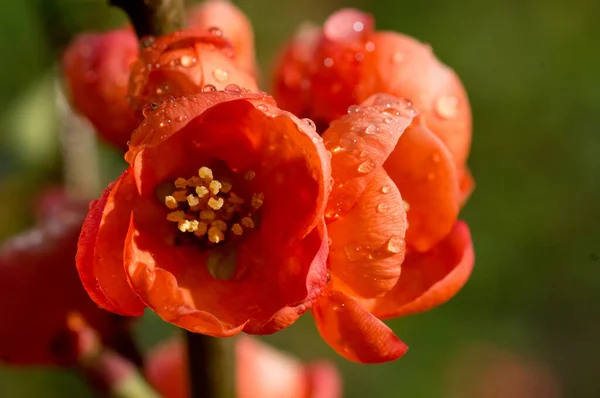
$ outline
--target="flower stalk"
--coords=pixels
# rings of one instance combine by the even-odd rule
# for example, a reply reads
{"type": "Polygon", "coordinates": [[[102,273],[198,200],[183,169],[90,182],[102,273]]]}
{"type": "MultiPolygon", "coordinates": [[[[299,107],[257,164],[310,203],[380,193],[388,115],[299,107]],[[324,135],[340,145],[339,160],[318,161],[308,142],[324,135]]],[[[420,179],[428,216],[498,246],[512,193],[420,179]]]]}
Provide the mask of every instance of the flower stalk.
{"type": "Polygon", "coordinates": [[[190,332],[186,332],[191,390],[190,398],[234,398],[235,394],[234,343],[236,338],[218,338],[190,332]]]}
{"type": "Polygon", "coordinates": [[[185,24],[185,9],[184,0],[110,0],[110,4],[120,8],[127,14],[133,25],[137,35],[141,38],[147,36],[161,36],[184,28],[185,24]]]}

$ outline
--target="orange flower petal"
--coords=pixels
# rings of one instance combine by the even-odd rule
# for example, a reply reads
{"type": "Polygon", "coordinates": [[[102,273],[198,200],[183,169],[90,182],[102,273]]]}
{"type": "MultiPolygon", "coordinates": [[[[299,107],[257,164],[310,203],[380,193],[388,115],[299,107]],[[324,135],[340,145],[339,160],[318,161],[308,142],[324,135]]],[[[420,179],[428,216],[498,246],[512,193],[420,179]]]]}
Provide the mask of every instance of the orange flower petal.
{"type": "Polygon", "coordinates": [[[349,360],[362,363],[380,363],[394,360],[404,355],[408,347],[396,337],[392,330],[382,322],[360,306],[356,301],[339,291],[332,290],[322,294],[314,304],[313,312],[318,330],[325,341],[339,354],[349,360]]]}
{"type": "Polygon", "coordinates": [[[233,61],[233,51],[229,42],[214,32],[208,32],[203,34],[193,31],[180,31],[156,39],[148,44],[142,51],[139,58],[132,67],[131,77],[128,94],[131,105],[140,114],[146,105],[159,102],[166,97],[200,93],[208,84],[212,90],[224,89],[228,86],[234,84],[253,91],[258,91],[255,79],[246,72],[238,68],[233,61]]]}
{"type": "Polygon", "coordinates": [[[377,94],[371,97],[360,106],[353,107],[346,116],[332,123],[330,127],[323,136],[326,148],[331,151],[332,176],[335,184],[330,196],[326,211],[326,218],[330,221],[340,218],[354,206],[377,169],[382,166],[388,157],[392,153],[405,129],[411,122],[416,113],[405,101],[386,95],[377,94]]]}
{"type": "Polygon", "coordinates": [[[407,255],[402,267],[402,274],[399,281],[392,291],[375,301],[372,311],[374,315],[380,318],[392,318],[425,311],[445,303],[459,291],[466,282],[471,273],[474,262],[474,255],[470,233],[467,225],[459,220],[455,225],[452,231],[446,238],[430,251],[424,253],[412,252],[407,255]]]}
{"type": "Polygon", "coordinates": [[[434,246],[449,233],[457,217],[459,209],[459,189],[456,171],[452,157],[442,142],[422,124],[413,124],[404,133],[394,151],[387,160],[384,167],[388,174],[399,188],[403,198],[410,205],[407,214],[409,226],[406,236],[407,245],[419,251],[426,251],[434,246]]]}
{"type": "Polygon", "coordinates": [[[126,100],[127,86],[130,68],[139,53],[137,40],[134,33],[129,28],[125,28],[100,34],[85,34],[78,37],[68,48],[63,57],[63,66],[66,83],[69,89],[74,107],[88,118],[102,137],[109,142],[119,148],[126,149],[129,138],[132,132],[138,125],[138,120],[126,100]]]}
{"type": "Polygon", "coordinates": [[[383,92],[409,99],[419,111],[421,118],[427,127],[442,140],[454,157],[457,167],[464,165],[469,153],[471,138],[471,111],[466,92],[459,78],[453,70],[439,61],[433,53],[430,46],[408,36],[392,32],[377,32],[370,39],[374,46],[370,65],[364,65],[369,69],[369,73],[383,78],[374,81],[370,88],[371,92],[383,92]]]}
{"type": "Polygon", "coordinates": [[[331,240],[329,266],[333,279],[333,287],[338,278],[355,293],[363,297],[375,297],[392,289],[400,277],[401,265],[404,259],[406,222],[406,215],[400,193],[394,183],[381,167],[369,182],[363,194],[354,208],[342,218],[328,225],[328,230],[331,240]]]}
{"type": "Polygon", "coordinates": [[[82,282],[89,295],[100,307],[119,314],[134,316],[142,315],[145,306],[133,292],[127,281],[123,265],[123,246],[128,228],[130,215],[136,193],[135,183],[132,174],[129,169],[116,180],[115,184],[106,189],[101,198],[93,203],[81,231],[76,259],[77,268],[82,282]]]}
{"type": "Polygon", "coordinates": [[[205,30],[213,28],[218,28],[221,34],[231,42],[235,50],[235,62],[242,69],[254,76],[258,75],[254,52],[254,36],[252,26],[250,21],[244,13],[230,1],[218,0],[208,0],[194,7],[188,14],[188,27],[192,29],[205,30]]]}
{"type": "Polygon", "coordinates": [[[475,186],[475,182],[468,167],[464,167],[459,173],[460,177],[460,202],[461,208],[465,204],[474,190],[475,186]]]}

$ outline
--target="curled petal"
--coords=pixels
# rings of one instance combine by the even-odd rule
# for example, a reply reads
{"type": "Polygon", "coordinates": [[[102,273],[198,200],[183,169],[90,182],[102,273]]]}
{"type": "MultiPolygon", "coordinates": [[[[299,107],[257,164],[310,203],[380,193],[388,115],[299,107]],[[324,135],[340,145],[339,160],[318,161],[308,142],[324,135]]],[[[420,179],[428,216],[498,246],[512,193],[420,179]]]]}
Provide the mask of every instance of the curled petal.
{"type": "Polygon", "coordinates": [[[456,220],[459,209],[459,189],[456,169],[451,155],[442,142],[422,124],[417,123],[410,126],[398,142],[394,151],[387,160],[384,167],[388,174],[399,188],[403,198],[408,204],[407,216],[409,225],[406,235],[407,246],[414,248],[419,251],[426,251],[434,246],[449,233],[456,220]]]}
{"type": "Polygon", "coordinates": [[[372,92],[384,92],[411,100],[420,113],[421,118],[427,127],[442,140],[454,157],[457,167],[463,166],[469,153],[471,138],[471,110],[465,89],[455,72],[436,58],[429,45],[424,44],[411,37],[391,32],[377,32],[371,38],[375,49],[373,53],[369,73],[382,77],[371,85],[372,92]]]}
{"type": "Polygon", "coordinates": [[[136,191],[135,183],[131,172],[128,170],[119,177],[114,185],[106,189],[100,199],[92,203],[89,213],[83,225],[80,235],[76,259],[77,269],[84,287],[92,299],[102,308],[119,314],[133,316],[142,315],[145,306],[133,292],[127,281],[123,264],[123,248],[136,191]]]}
{"type": "Polygon", "coordinates": [[[69,89],[74,107],[88,118],[102,137],[109,142],[122,149],[127,148],[127,142],[132,132],[137,126],[138,120],[126,100],[127,86],[131,64],[135,61],[139,51],[137,39],[131,29],[127,28],[100,34],[85,34],[78,37],[68,48],[63,57],[63,66],[66,82],[69,89]]]}
{"type": "Polygon", "coordinates": [[[252,75],[256,76],[257,70],[254,52],[254,36],[251,23],[245,14],[237,7],[232,2],[224,0],[208,0],[196,6],[189,12],[188,21],[188,26],[192,29],[209,30],[216,35],[222,35],[231,42],[235,50],[234,60],[238,66],[252,75]]]}
{"type": "Polygon", "coordinates": [[[373,314],[380,318],[391,318],[425,311],[445,303],[459,291],[466,282],[472,271],[474,260],[474,255],[471,238],[468,227],[464,222],[457,222],[450,234],[434,248],[424,253],[412,252],[407,255],[402,267],[402,274],[396,286],[384,296],[377,299],[372,309],[373,314]]]}
{"type": "Polygon", "coordinates": [[[333,278],[332,283],[335,288],[338,278],[355,293],[363,297],[375,297],[389,291],[397,283],[404,258],[406,222],[406,215],[400,193],[395,185],[381,167],[369,182],[365,191],[354,208],[342,218],[328,225],[328,230],[331,240],[329,266],[333,278]]]}
{"type": "Polygon", "coordinates": [[[200,93],[208,85],[210,90],[224,89],[230,85],[234,85],[258,92],[254,78],[236,66],[233,61],[233,51],[229,42],[222,37],[209,32],[203,34],[192,30],[177,32],[157,38],[143,49],[138,60],[133,64],[128,94],[130,103],[135,111],[141,113],[145,106],[159,102],[166,97],[200,93]]]}
{"type": "Polygon", "coordinates": [[[349,360],[362,363],[380,363],[394,360],[404,355],[408,347],[396,337],[392,330],[381,321],[363,308],[353,299],[339,291],[331,290],[321,295],[314,305],[313,312],[318,330],[325,341],[339,354],[349,360]]]}
{"type": "Polygon", "coordinates": [[[362,104],[351,109],[347,115],[332,123],[330,127],[323,136],[326,148],[331,151],[332,177],[335,183],[327,205],[326,215],[329,221],[335,220],[350,211],[364,191],[369,181],[393,151],[405,129],[411,122],[416,113],[406,101],[386,95],[374,95],[362,104]]]}

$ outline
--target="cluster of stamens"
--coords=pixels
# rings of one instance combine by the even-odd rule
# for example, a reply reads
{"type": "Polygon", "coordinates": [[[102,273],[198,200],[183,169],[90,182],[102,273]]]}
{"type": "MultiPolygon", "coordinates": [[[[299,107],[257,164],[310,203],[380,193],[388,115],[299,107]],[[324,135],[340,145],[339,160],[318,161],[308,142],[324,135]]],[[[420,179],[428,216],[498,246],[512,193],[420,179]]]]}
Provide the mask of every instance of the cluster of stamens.
{"type": "MultiPolygon", "coordinates": [[[[249,203],[232,191],[232,183],[214,179],[212,168],[202,167],[198,170],[198,175],[187,179],[178,177],[174,182],[175,190],[164,198],[164,205],[172,211],[167,214],[167,220],[177,224],[178,229],[185,233],[192,233],[199,238],[206,238],[211,243],[216,244],[225,240],[228,230],[232,236],[242,236],[245,229],[255,229],[255,221],[253,217],[258,209],[263,205],[264,193],[254,193],[249,203]]],[[[249,171],[243,177],[250,182],[255,176],[255,172],[249,171]]]]}

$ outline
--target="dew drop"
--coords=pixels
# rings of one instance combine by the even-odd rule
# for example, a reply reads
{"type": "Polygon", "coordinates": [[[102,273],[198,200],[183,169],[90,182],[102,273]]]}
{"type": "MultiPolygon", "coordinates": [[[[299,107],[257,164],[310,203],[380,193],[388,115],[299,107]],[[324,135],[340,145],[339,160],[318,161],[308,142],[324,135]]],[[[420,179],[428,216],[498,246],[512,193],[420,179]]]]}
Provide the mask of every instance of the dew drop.
{"type": "Polygon", "coordinates": [[[441,158],[440,154],[436,152],[432,156],[432,161],[435,163],[439,163],[441,160],[441,158]]]}
{"type": "Polygon", "coordinates": [[[366,255],[365,254],[365,250],[360,246],[356,244],[351,243],[346,245],[344,249],[345,251],[346,256],[349,261],[354,262],[363,260],[368,256],[366,255]]]}
{"type": "Polygon", "coordinates": [[[436,113],[442,118],[449,119],[455,116],[457,112],[458,108],[458,98],[451,96],[442,96],[437,100],[435,108],[436,113]]]}
{"type": "Polygon", "coordinates": [[[264,112],[265,112],[269,109],[268,108],[267,106],[263,104],[258,104],[256,108],[264,112]]]}
{"type": "Polygon", "coordinates": [[[357,113],[359,112],[360,108],[358,105],[352,105],[347,109],[348,114],[357,113]]]}
{"type": "Polygon", "coordinates": [[[196,58],[193,57],[189,55],[183,55],[180,59],[180,64],[185,67],[188,67],[195,63],[197,61],[196,58]]]}
{"type": "Polygon", "coordinates": [[[404,54],[402,52],[398,51],[392,55],[392,62],[395,64],[401,63],[404,58],[404,54]]]}
{"type": "Polygon", "coordinates": [[[311,129],[316,130],[316,126],[314,122],[309,118],[303,118],[305,119],[301,119],[302,122],[310,127],[311,129]]]}
{"type": "Polygon", "coordinates": [[[381,192],[385,194],[385,193],[389,193],[391,191],[391,187],[386,185],[385,185],[381,187],[381,192]]]}
{"type": "Polygon", "coordinates": [[[206,84],[202,89],[202,92],[212,92],[217,91],[217,89],[214,85],[210,84],[206,84]]]}
{"type": "Polygon", "coordinates": [[[403,205],[405,212],[408,212],[409,211],[410,207],[409,203],[405,200],[403,200],[403,205]]]}
{"type": "Polygon", "coordinates": [[[374,171],[376,167],[374,163],[369,161],[364,161],[366,162],[362,162],[358,167],[358,172],[361,173],[365,174],[374,171]]]}
{"type": "Polygon", "coordinates": [[[214,77],[217,81],[222,82],[226,81],[228,78],[228,72],[222,69],[218,68],[212,71],[213,78],[214,77]]]}
{"type": "Polygon", "coordinates": [[[334,63],[333,59],[331,58],[325,58],[323,62],[324,66],[328,68],[332,67],[334,63]]]}
{"type": "Polygon", "coordinates": [[[151,36],[149,36],[142,39],[142,48],[146,48],[151,46],[155,42],[155,38],[151,36]]]}
{"type": "Polygon", "coordinates": [[[365,48],[367,52],[373,52],[375,49],[375,44],[371,41],[370,41],[365,44],[365,48]]]}
{"type": "Polygon", "coordinates": [[[363,22],[358,21],[353,24],[353,29],[355,32],[359,32],[363,31],[364,27],[364,26],[363,22]]]}
{"type": "Polygon", "coordinates": [[[405,247],[405,243],[404,239],[398,236],[391,236],[387,242],[386,243],[385,248],[388,252],[396,254],[401,252],[403,251],[405,247]]]}
{"type": "Polygon", "coordinates": [[[364,54],[360,52],[359,52],[354,55],[354,59],[359,62],[364,60],[364,54]]]}
{"type": "Polygon", "coordinates": [[[371,124],[365,129],[365,133],[368,134],[375,134],[379,130],[377,126],[375,124],[371,124]]]}
{"type": "Polygon", "coordinates": [[[220,37],[223,36],[223,32],[217,27],[212,27],[208,29],[208,31],[211,35],[220,37]]]}
{"type": "Polygon", "coordinates": [[[331,282],[331,277],[332,279],[330,272],[327,272],[327,277],[326,275],[327,281],[327,283],[331,282]]]}
{"type": "Polygon", "coordinates": [[[182,122],[186,120],[187,120],[187,116],[185,115],[179,115],[181,116],[177,116],[175,119],[176,122],[182,122]]]}
{"type": "Polygon", "coordinates": [[[241,88],[238,85],[234,84],[230,84],[225,87],[224,91],[231,93],[239,93],[241,92],[241,88]]]}
{"type": "Polygon", "coordinates": [[[390,124],[394,121],[393,120],[391,117],[386,117],[384,120],[385,123],[390,124]]]}
{"type": "Polygon", "coordinates": [[[340,139],[339,144],[342,149],[351,149],[351,148],[355,147],[358,141],[358,136],[354,133],[345,133],[340,139]]]}
{"type": "Polygon", "coordinates": [[[381,213],[385,213],[387,212],[389,208],[388,204],[384,203],[381,203],[377,205],[377,212],[381,213]]]}

